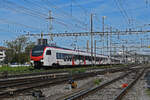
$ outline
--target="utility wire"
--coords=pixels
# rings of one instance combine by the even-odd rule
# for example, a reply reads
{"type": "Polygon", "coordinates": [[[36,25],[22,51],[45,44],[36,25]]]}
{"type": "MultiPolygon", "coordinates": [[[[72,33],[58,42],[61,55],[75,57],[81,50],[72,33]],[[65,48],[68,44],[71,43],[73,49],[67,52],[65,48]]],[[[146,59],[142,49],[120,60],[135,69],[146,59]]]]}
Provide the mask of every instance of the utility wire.
{"type": "MultiPolygon", "coordinates": [[[[35,6],[42,8],[48,11],[51,9],[47,7],[43,5],[42,4],[41,6],[39,1],[34,2],[35,0],[30,1],[28,0],[23,0],[26,2],[34,5],[35,6]]],[[[86,30],[86,29],[78,25],[76,25],[74,26],[73,24],[70,26],[78,27],[79,28],[86,30]]],[[[61,21],[55,21],[58,22],[60,24],[64,25],[63,21],[59,22],[61,21]]],[[[55,17],[54,19],[56,19],[55,17]]],[[[70,22],[69,24],[71,24],[70,22]]],[[[65,26],[67,26],[66,24],[65,26]]],[[[56,15],[55,14],[55,16],[56,16],[56,15]]],[[[68,22],[67,21],[67,23],[68,23],[68,22]]]]}
{"type": "Polygon", "coordinates": [[[128,20],[124,14],[120,6],[119,5],[118,1],[116,0],[113,1],[115,2],[117,7],[119,10],[121,14],[124,19],[124,21],[128,24],[129,24],[128,21],[128,20]]]}
{"type": "Polygon", "coordinates": [[[18,4],[8,2],[4,1],[6,2],[3,2],[3,6],[1,2],[0,4],[1,6],[5,8],[15,12],[22,13],[29,15],[35,18],[39,18],[37,19],[41,18],[39,19],[46,17],[40,14],[38,13],[40,12],[35,12],[32,10],[31,12],[31,9],[28,9],[21,6],[16,5],[18,4]]]}
{"type": "MultiPolygon", "coordinates": [[[[42,8],[42,7],[46,10],[49,11],[51,9],[47,7],[46,6],[41,6],[39,1],[34,2],[32,2],[36,0],[28,1],[30,0],[24,0],[25,2],[34,4],[34,5],[39,7],[42,8]]],[[[69,26],[64,23],[62,22],[65,22],[61,20],[60,22],[60,19],[61,18],[56,17],[58,18],[54,17],[54,19],[59,20],[59,21],[56,21],[56,22],[65,26],[68,28],[68,27],[69,26]]],[[[84,28],[78,25],[73,25],[72,23],[66,22],[68,23],[72,26],[83,29],[84,30],[86,30],[86,28],[84,28]]],[[[57,16],[56,14],[55,16],[57,16]]],[[[63,18],[62,17],[62,19],[63,19],[63,18]]]]}
{"type": "MultiPolygon", "coordinates": [[[[18,5],[12,2],[10,2],[6,0],[5,3],[9,3],[7,5],[5,4],[6,5],[3,4],[2,6],[8,9],[13,11],[17,12],[21,13],[20,12],[31,16],[37,18],[37,17],[41,19],[44,19],[45,20],[47,15],[36,11],[34,10],[29,9],[18,5]],[[14,6],[15,4],[15,7],[19,8],[20,9],[16,9],[13,7],[11,6],[14,6]]],[[[56,22],[58,23],[65,26],[66,27],[67,26],[69,26],[63,22],[57,21],[56,22]]],[[[68,28],[69,27],[67,27],[67,28],[68,28]]]]}
{"type": "MultiPolygon", "coordinates": [[[[90,12],[85,8],[79,5],[76,1],[77,0],[72,0],[78,7],[82,9],[85,15],[86,19],[87,22],[87,18],[88,14],[92,13],[90,12]]],[[[95,15],[97,14],[94,14],[95,20],[97,20],[98,23],[102,23],[101,22],[97,16],[95,15]]],[[[100,29],[99,27],[95,27],[93,28],[100,29]]]]}
{"type": "MultiPolygon", "coordinates": [[[[76,17],[72,16],[66,12],[61,9],[57,10],[61,12],[62,12],[62,14],[63,12],[66,17],[70,16],[71,19],[77,22],[83,26],[87,25],[86,24],[78,19],[76,17]]],[[[60,8],[58,7],[51,2],[52,1],[46,0],[41,0],[48,6],[50,6],[56,9],[60,8]]]]}
{"type": "Polygon", "coordinates": [[[0,21],[6,23],[10,24],[14,24],[18,26],[21,26],[32,29],[41,30],[40,28],[35,27],[23,24],[11,21],[4,19],[0,19],[0,21]]]}

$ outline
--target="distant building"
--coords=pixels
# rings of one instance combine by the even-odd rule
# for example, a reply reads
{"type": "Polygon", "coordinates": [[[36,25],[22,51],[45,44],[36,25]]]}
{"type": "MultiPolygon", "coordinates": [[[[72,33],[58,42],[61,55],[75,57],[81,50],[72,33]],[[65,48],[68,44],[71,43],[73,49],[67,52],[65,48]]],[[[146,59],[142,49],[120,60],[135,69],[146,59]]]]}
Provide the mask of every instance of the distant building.
{"type": "Polygon", "coordinates": [[[0,64],[3,63],[4,60],[6,56],[5,53],[7,48],[0,46],[0,64]]]}

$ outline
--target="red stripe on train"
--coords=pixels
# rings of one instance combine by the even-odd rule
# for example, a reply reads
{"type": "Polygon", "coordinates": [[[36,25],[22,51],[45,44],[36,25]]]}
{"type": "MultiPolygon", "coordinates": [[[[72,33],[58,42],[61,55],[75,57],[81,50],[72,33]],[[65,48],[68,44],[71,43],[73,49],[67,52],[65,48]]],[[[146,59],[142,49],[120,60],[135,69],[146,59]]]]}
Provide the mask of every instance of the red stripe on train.
{"type": "Polygon", "coordinates": [[[72,55],[72,65],[75,65],[74,58],[72,55]]]}
{"type": "Polygon", "coordinates": [[[86,65],[86,60],[84,55],[84,65],[86,65]]]}
{"type": "Polygon", "coordinates": [[[35,57],[31,56],[31,60],[37,61],[41,61],[39,60],[43,59],[43,56],[41,56],[35,57]]]}

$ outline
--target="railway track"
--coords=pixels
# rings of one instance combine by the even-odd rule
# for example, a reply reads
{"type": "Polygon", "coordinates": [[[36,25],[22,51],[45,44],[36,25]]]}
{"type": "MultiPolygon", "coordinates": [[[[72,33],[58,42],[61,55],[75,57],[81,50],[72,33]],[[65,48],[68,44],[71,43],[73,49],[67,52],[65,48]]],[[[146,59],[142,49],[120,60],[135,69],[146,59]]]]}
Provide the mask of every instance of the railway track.
{"type": "MultiPolygon", "coordinates": [[[[57,73],[53,72],[53,73],[50,72],[34,74],[24,74],[26,75],[22,77],[22,74],[19,78],[19,76],[11,78],[1,79],[0,78],[0,83],[1,87],[0,88],[3,87],[4,87],[9,84],[18,83],[20,84],[22,82],[26,82],[26,81],[28,82],[38,80],[53,79],[57,79],[54,77],[61,78],[68,77],[70,76],[69,72],[65,71],[61,72],[63,71],[59,72],[60,73],[56,72],[57,73]]],[[[96,69],[98,70],[92,69],[86,71],[88,72],[85,72],[85,74],[92,73],[94,74],[92,75],[103,74],[107,72],[111,72],[112,73],[118,71],[124,70],[128,70],[130,69],[131,71],[133,66],[129,67],[131,68],[127,67],[112,68],[106,69],[96,69]]],[[[76,75],[77,74],[73,75],[76,76],[76,75]]]]}
{"type": "MultiPolygon", "coordinates": [[[[40,72],[36,73],[38,72],[27,74],[29,73],[25,74],[21,74],[11,75],[6,74],[8,73],[4,74],[6,73],[1,73],[0,80],[3,79],[14,78],[18,78],[22,77],[20,78],[25,77],[31,77],[32,75],[32,77],[40,75],[44,75],[53,74],[66,73],[70,72],[68,71],[63,71],[59,70],[61,71],[56,71],[44,72],[40,72]]],[[[93,68],[91,67],[86,69],[88,71],[100,69],[100,70],[105,69],[108,67],[97,68],[93,68]]],[[[128,65],[124,68],[131,67],[137,66],[137,63],[136,65],[134,64],[130,64],[128,65]]],[[[116,68],[115,66],[115,69],[118,68],[122,67],[122,65],[119,65],[118,67],[118,64],[116,68]]],[[[59,69],[57,68],[52,68],[55,69],[59,69]]],[[[102,65],[105,66],[106,66],[106,65],[102,65]]],[[[111,65],[113,66],[115,65],[111,65]]],[[[85,66],[84,68],[86,68],[85,66]]],[[[107,66],[108,66],[109,65],[107,65],[107,66]]],[[[112,67],[112,68],[113,68],[114,67],[112,67]]]]}
{"type": "Polygon", "coordinates": [[[63,84],[61,83],[67,82],[71,78],[75,80],[79,80],[84,78],[91,77],[101,74],[101,75],[106,73],[108,72],[112,73],[114,72],[125,71],[130,70],[129,68],[123,69],[125,68],[115,68],[117,69],[112,68],[114,69],[109,69],[101,71],[93,72],[84,73],[72,75],[73,76],[67,75],[62,75],[54,77],[48,77],[44,78],[46,77],[27,78],[11,80],[6,80],[0,81],[0,98],[2,98],[11,97],[11,96],[19,94],[21,92],[31,90],[35,88],[44,87],[50,85],[63,84]]]}
{"type": "Polygon", "coordinates": [[[140,73],[139,74],[135,79],[136,80],[134,80],[125,88],[119,93],[121,94],[118,94],[114,100],[121,100],[127,93],[134,85],[139,79],[143,74],[145,70],[145,69],[140,73]]]}
{"type": "MultiPolygon", "coordinates": [[[[80,92],[73,93],[66,97],[62,99],[59,100],[83,100],[81,99],[86,100],[90,100],[94,99],[95,100],[99,100],[98,98],[102,98],[100,99],[105,100],[121,100],[123,96],[127,93],[130,88],[132,88],[132,87],[136,82],[142,75],[144,73],[145,69],[140,69],[140,71],[136,71],[135,75],[132,76],[133,75],[129,75],[134,73],[135,72],[131,71],[118,77],[114,79],[104,83],[98,86],[91,88],[84,89],[79,91],[80,92]],[[116,88],[114,92],[114,89],[113,92],[111,93],[113,93],[119,90],[119,92],[117,92],[117,97],[116,95],[115,99],[114,98],[114,96],[106,99],[103,99],[102,94],[107,94],[104,92],[109,91],[111,91],[109,90],[113,87],[109,87],[109,88],[107,87],[111,85],[112,84],[113,84],[118,81],[128,76],[131,76],[133,77],[131,78],[132,80],[126,88],[122,89],[120,89],[116,88]],[[104,93],[100,94],[97,94],[97,95],[101,95],[101,97],[97,97],[97,99],[95,97],[97,96],[95,95],[94,94],[93,98],[88,98],[88,96],[92,95],[101,90],[102,93],[102,89],[104,93]]],[[[108,94],[110,95],[108,95],[104,97],[115,95],[110,93],[108,94]]]]}
{"type": "Polygon", "coordinates": [[[39,72],[31,73],[23,74],[9,75],[1,75],[0,78],[1,79],[16,78],[19,78],[22,77],[20,78],[25,77],[31,77],[32,75],[32,77],[40,75],[46,75],[51,74],[55,74],[59,73],[57,74],[62,73],[68,73],[68,71],[52,71],[50,72],[39,72]]]}

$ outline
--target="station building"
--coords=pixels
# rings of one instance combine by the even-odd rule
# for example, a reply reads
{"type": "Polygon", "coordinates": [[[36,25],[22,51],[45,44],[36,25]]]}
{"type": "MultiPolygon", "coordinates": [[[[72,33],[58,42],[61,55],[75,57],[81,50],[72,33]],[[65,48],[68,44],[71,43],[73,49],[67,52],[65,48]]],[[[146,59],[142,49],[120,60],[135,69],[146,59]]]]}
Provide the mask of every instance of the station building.
{"type": "Polygon", "coordinates": [[[2,64],[6,56],[5,53],[7,49],[7,48],[0,46],[0,64],[2,64]]]}

